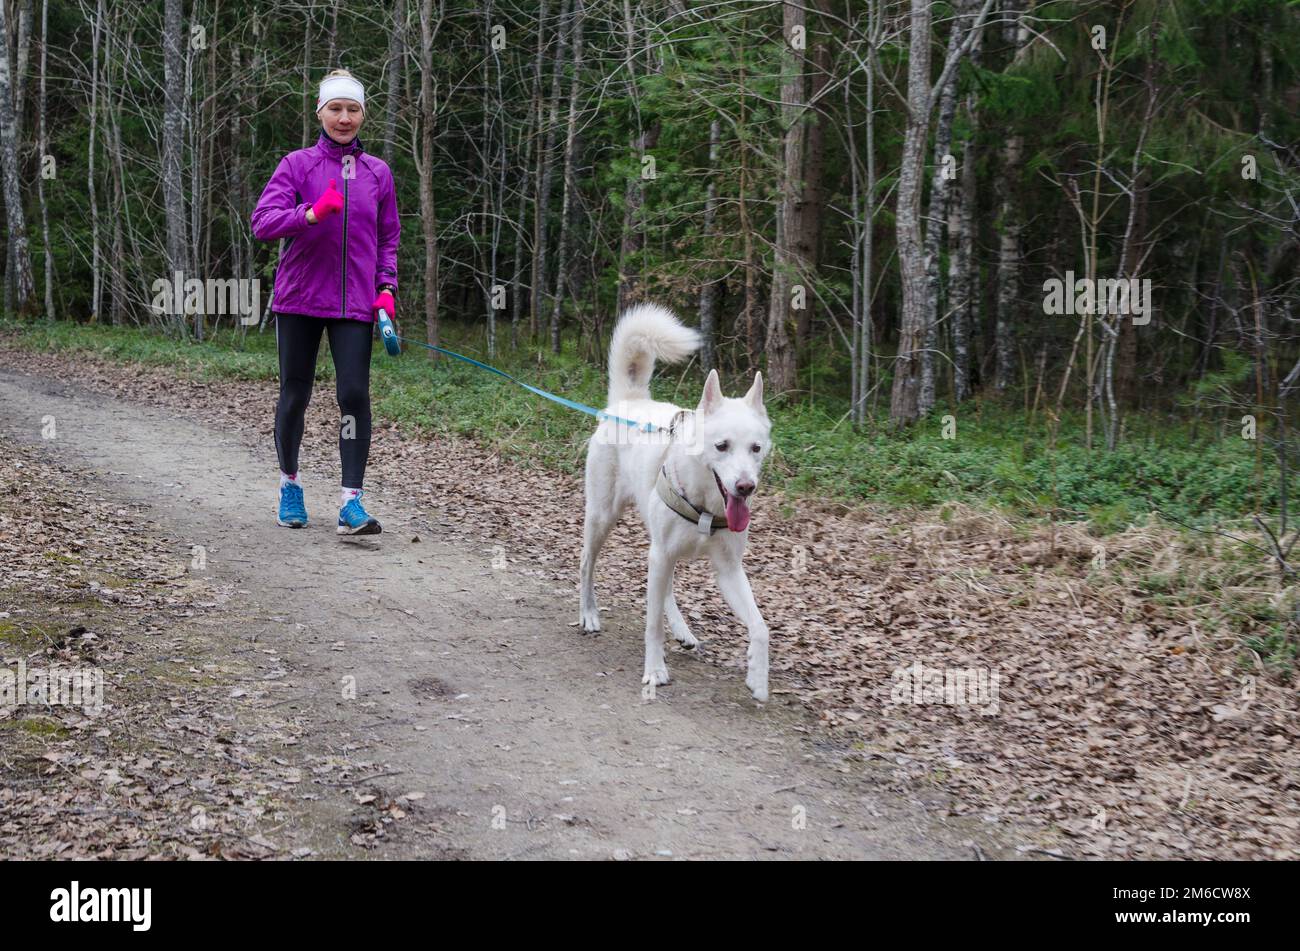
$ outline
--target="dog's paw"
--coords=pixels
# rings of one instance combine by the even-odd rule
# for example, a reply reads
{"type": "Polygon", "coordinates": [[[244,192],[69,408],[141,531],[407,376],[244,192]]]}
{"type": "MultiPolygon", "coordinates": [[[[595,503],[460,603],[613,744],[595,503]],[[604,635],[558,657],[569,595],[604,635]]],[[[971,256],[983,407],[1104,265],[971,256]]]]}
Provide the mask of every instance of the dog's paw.
{"type": "Polygon", "coordinates": [[[656,667],[646,667],[642,680],[643,685],[652,684],[656,686],[660,686],[670,683],[670,675],[666,665],[660,664],[656,667]]]}
{"type": "Polygon", "coordinates": [[[674,638],[681,646],[685,650],[693,650],[698,646],[699,642],[687,626],[683,624],[679,627],[673,625],[673,634],[674,638]]]}
{"type": "Polygon", "coordinates": [[[751,691],[754,700],[761,702],[767,702],[769,698],[769,688],[766,676],[757,676],[753,674],[746,677],[746,685],[751,691]]]}
{"type": "Polygon", "coordinates": [[[583,633],[598,633],[601,629],[597,608],[593,608],[580,611],[580,625],[583,633]]]}

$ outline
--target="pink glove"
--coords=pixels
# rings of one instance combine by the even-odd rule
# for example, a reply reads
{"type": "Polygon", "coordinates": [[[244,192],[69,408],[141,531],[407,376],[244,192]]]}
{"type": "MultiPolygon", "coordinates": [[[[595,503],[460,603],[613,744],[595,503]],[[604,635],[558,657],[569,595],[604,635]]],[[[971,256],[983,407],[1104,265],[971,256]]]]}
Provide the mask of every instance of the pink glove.
{"type": "Polygon", "coordinates": [[[380,292],[373,302],[371,306],[377,317],[377,312],[381,307],[395,323],[395,302],[393,297],[389,291],[385,290],[380,292]]]}
{"type": "Polygon", "coordinates": [[[343,210],[344,204],[344,199],[342,194],[336,190],[335,179],[330,179],[328,188],[311,208],[318,223],[343,210]]]}

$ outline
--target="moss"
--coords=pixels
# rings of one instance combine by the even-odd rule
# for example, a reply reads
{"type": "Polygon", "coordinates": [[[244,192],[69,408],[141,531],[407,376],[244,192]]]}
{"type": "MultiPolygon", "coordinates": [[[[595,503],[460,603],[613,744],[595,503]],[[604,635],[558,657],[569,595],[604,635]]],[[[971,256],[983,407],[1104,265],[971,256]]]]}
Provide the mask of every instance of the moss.
{"type": "Polygon", "coordinates": [[[28,652],[55,641],[61,632],[58,627],[25,621],[21,623],[11,620],[0,620],[0,643],[12,649],[28,652]]]}
{"type": "Polygon", "coordinates": [[[6,729],[17,730],[34,736],[58,738],[65,736],[68,732],[62,725],[50,718],[44,717],[29,717],[15,720],[0,721],[0,729],[6,729]]]}

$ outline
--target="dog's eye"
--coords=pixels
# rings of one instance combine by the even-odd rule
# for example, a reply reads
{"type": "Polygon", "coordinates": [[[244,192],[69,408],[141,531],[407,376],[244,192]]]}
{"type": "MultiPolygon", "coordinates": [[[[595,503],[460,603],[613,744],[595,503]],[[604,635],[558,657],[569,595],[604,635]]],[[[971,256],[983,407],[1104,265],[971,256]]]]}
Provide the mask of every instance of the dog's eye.
{"type": "Polygon", "coordinates": [[[756,443],[751,445],[751,452],[756,453],[760,453],[762,448],[760,444],[756,443]]]}
{"type": "Polygon", "coordinates": [[[729,441],[724,440],[715,444],[715,449],[720,452],[727,452],[729,448],[729,441]]]}

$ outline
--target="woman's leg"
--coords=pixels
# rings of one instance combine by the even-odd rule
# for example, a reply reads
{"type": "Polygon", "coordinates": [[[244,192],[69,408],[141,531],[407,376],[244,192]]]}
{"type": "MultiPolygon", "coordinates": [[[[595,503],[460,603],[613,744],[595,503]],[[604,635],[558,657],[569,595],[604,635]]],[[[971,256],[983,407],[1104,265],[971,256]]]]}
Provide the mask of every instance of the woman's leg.
{"type": "Polygon", "coordinates": [[[359,491],[363,486],[372,430],[369,382],[373,324],[349,319],[329,319],[328,324],[329,341],[336,373],[336,390],[341,416],[339,447],[342,466],[342,487],[359,491]]]}
{"type": "Polygon", "coordinates": [[[276,335],[280,373],[280,389],[275,418],[275,442],[281,471],[289,476],[297,475],[299,450],[305,428],[305,413],[311,396],[318,350],[325,321],[309,316],[276,313],[276,335]]]}

